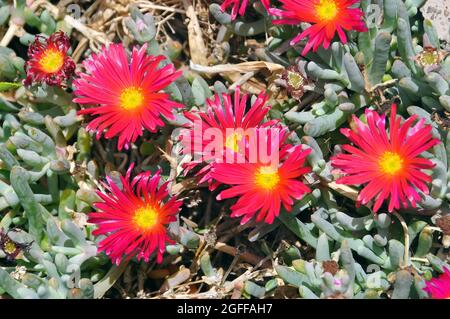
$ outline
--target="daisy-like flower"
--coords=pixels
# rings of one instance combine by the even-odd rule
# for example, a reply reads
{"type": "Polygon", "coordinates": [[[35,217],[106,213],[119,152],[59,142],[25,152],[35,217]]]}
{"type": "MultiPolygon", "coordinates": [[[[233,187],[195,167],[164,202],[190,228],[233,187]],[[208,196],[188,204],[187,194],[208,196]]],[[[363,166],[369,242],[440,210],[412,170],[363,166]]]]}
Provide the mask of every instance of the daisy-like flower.
{"type": "Polygon", "coordinates": [[[10,230],[5,232],[2,227],[1,229],[0,227],[0,250],[6,255],[6,259],[9,261],[16,259],[18,255],[22,253],[23,251],[28,249],[31,245],[31,243],[21,243],[17,242],[10,237],[10,230]]]}
{"type": "Polygon", "coordinates": [[[242,152],[245,132],[256,127],[266,127],[279,122],[274,120],[263,123],[264,118],[270,109],[270,106],[266,105],[268,97],[265,93],[261,93],[256,99],[247,112],[246,111],[248,95],[241,96],[240,88],[238,86],[235,91],[234,96],[226,94],[222,94],[223,104],[218,93],[212,98],[206,101],[206,111],[190,112],[185,112],[185,117],[191,121],[187,126],[180,136],[183,147],[183,153],[193,155],[195,160],[185,165],[185,174],[201,163],[206,164],[197,174],[199,178],[199,183],[208,182],[211,190],[215,188],[218,184],[213,182],[210,175],[211,171],[211,164],[217,161],[225,161],[226,158],[234,158],[234,154],[242,152]],[[222,144],[223,148],[214,153],[209,152],[207,148],[217,136],[211,136],[210,132],[214,130],[218,132],[223,138],[222,144]]]}
{"type": "Polygon", "coordinates": [[[450,299],[450,271],[448,268],[444,268],[444,273],[439,276],[438,278],[434,278],[429,281],[426,282],[426,287],[423,289],[434,299],[450,299]]]}
{"type": "Polygon", "coordinates": [[[130,176],[134,165],[131,165],[125,177],[121,176],[122,188],[115,184],[111,178],[107,177],[108,184],[104,184],[106,191],[97,193],[103,201],[93,204],[97,211],[89,214],[89,222],[97,224],[98,228],[92,234],[97,235],[104,235],[108,236],[99,243],[99,250],[105,252],[115,264],[119,265],[122,258],[129,259],[135,255],[138,260],[143,259],[148,262],[151,254],[155,252],[158,264],[162,262],[166,243],[173,243],[167,233],[167,224],[176,221],[176,217],[182,203],[174,197],[169,197],[168,182],[159,185],[161,181],[160,171],[153,174],[149,171],[139,174],[131,180],[130,176]]]}
{"type": "Polygon", "coordinates": [[[25,64],[26,74],[25,85],[30,85],[34,82],[39,83],[45,83],[49,85],[61,85],[64,80],[66,80],[72,76],[75,70],[75,64],[67,52],[70,48],[70,44],[69,39],[65,33],[61,31],[59,31],[47,37],[47,39],[42,36],[36,36],[35,41],[28,47],[28,60],[25,64]]]}
{"type": "Polygon", "coordinates": [[[421,52],[416,55],[415,60],[420,67],[422,67],[425,73],[428,73],[439,69],[440,65],[445,58],[445,57],[449,55],[449,52],[443,51],[430,46],[425,46],[421,52]]]}
{"type": "Polygon", "coordinates": [[[267,11],[272,15],[281,18],[272,22],[275,24],[297,25],[303,22],[311,23],[311,26],[291,40],[291,45],[294,45],[304,38],[308,37],[309,39],[305,47],[302,52],[302,55],[306,55],[310,50],[316,51],[321,44],[327,50],[337,31],[341,41],[345,44],[348,41],[344,30],[355,30],[361,32],[367,31],[363,18],[364,12],[358,8],[351,8],[354,4],[360,2],[357,0],[280,0],[283,9],[271,8],[267,11]]]}
{"type": "Polygon", "coordinates": [[[357,197],[357,204],[365,204],[374,199],[373,211],[377,212],[384,200],[389,199],[388,209],[390,212],[401,207],[407,208],[409,202],[414,208],[421,199],[418,190],[425,194],[429,193],[427,185],[433,179],[422,170],[434,168],[434,164],[430,160],[418,156],[423,152],[440,142],[432,137],[430,125],[425,125],[425,119],[420,119],[414,126],[413,123],[418,119],[417,115],[410,116],[403,124],[396,113],[396,105],[392,105],[391,109],[389,135],[386,131],[386,120],[384,115],[380,116],[374,111],[366,109],[365,116],[368,124],[363,123],[356,116],[352,116],[357,129],[353,131],[347,128],[341,129],[341,133],[347,137],[355,146],[344,145],[342,149],[349,153],[342,153],[332,158],[332,165],[342,171],[346,176],[338,179],[337,183],[352,185],[366,184],[357,197]]]}
{"type": "Polygon", "coordinates": [[[88,131],[97,131],[96,135],[99,139],[105,129],[104,137],[108,139],[118,136],[118,149],[128,149],[130,144],[143,134],[143,128],[153,132],[164,125],[161,115],[169,119],[174,119],[173,108],[181,108],[182,105],[169,99],[169,95],[159,92],[181,76],[181,72],[177,72],[171,63],[159,69],[158,64],[164,60],[165,56],[154,56],[146,54],[146,44],[139,49],[134,47],[130,58],[122,44],[111,44],[108,48],[104,48],[99,54],[94,54],[82,63],[89,73],[80,73],[79,78],[74,81],[75,93],[74,103],[97,105],[80,111],[79,114],[88,114],[95,117],[87,126],[88,131]]]}
{"type": "MultiPolygon", "coordinates": [[[[232,217],[242,217],[241,224],[245,224],[256,215],[256,222],[264,221],[270,225],[279,214],[282,203],[286,211],[291,211],[294,200],[298,200],[311,191],[308,187],[299,180],[302,176],[310,171],[310,167],[304,167],[305,160],[311,149],[303,149],[301,145],[293,146],[285,143],[288,133],[286,129],[272,128],[262,128],[263,132],[269,132],[278,129],[278,134],[257,134],[257,150],[259,156],[261,148],[265,143],[267,148],[266,152],[269,157],[278,156],[277,160],[272,162],[273,158],[269,161],[261,161],[261,157],[257,156],[257,160],[244,163],[213,163],[211,176],[216,180],[231,187],[223,191],[217,196],[217,200],[239,197],[236,203],[231,206],[232,217]],[[278,138],[280,143],[272,143],[274,138],[278,138]],[[276,149],[273,145],[277,145],[276,149]]],[[[250,153],[245,155],[249,159],[252,154],[250,153]]]]}
{"type": "MultiPolygon", "coordinates": [[[[222,11],[225,12],[229,7],[233,8],[231,10],[231,15],[232,21],[236,19],[238,15],[243,16],[245,15],[246,10],[249,3],[249,0],[224,0],[221,7],[222,11]]],[[[270,0],[261,0],[261,2],[264,6],[267,10],[268,9],[270,0]]]]}

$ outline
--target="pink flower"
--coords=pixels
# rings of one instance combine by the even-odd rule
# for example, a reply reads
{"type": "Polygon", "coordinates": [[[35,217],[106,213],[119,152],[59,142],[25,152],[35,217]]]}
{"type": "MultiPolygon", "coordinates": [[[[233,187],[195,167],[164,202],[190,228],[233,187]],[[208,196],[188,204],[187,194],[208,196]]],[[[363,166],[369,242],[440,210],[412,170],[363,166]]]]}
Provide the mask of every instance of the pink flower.
{"type": "MultiPolygon", "coordinates": [[[[236,19],[238,14],[241,16],[244,16],[248,5],[249,4],[249,0],[224,0],[224,1],[221,7],[222,11],[224,12],[230,7],[232,7],[231,12],[232,21],[236,19]]],[[[266,9],[268,9],[270,0],[261,0],[262,3],[266,9]]]]}
{"type": "Polygon", "coordinates": [[[233,153],[242,153],[243,133],[249,129],[259,127],[266,127],[279,122],[275,120],[263,123],[264,118],[271,108],[266,104],[268,97],[265,93],[261,93],[256,99],[246,113],[246,109],[248,98],[246,94],[241,97],[240,87],[237,87],[234,95],[222,94],[223,103],[217,93],[213,98],[206,101],[206,111],[185,112],[185,116],[191,121],[180,137],[183,147],[184,154],[199,155],[202,161],[194,161],[186,165],[186,173],[201,163],[207,164],[196,175],[200,177],[199,183],[208,182],[212,190],[216,187],[218,183],[213,183],[210,174],[211,163],[218,161],[223,161],[233,153]],[[205,150],[214,138],[206,133],[210,129],[215,129],[221,132],[223,137],[223,149],[215,154],[210,154],[205,150]],[[196,141],[201,136],[201,144],[197,146],[196,141]],[[196,124],[201,124],[201,127],[197,127],[196,124]]]}
{"type": "Polygon", "coordinates": [[[291,211],[294,200],[298,200],[311,191],[301,180],[302,176],[310,171],[310,167],[304,166],[307,157],[311,149],[304,150],[301,145],[294,146],[284,143],[288,135],[287,129],[275,128],[261,128],[256,135],[258,148],[264,147],[266,149],[263,153],[258,149],[246,154],[247,161],[243,163],[213,163],[210,176],[222,184],[230,186],[230,188],[224,190],[217,196],[218,200],[237,197],[237,202],[231,206],[232,217],[242,217],[241,224],[245,224],[255,216],[257,222],[264,221],[271,225],[275,219],[279,215],[282,204],[287,211],[291,211]],[[259,155],[266,153],[269,157],[270,161],[263,161],[259,155]],[[249,160],[256,150],[258,156],[256,161],[249,160]],[[273,137],[274,130],[279,132],[273,137]],[[274,139],[278,139],[277,144],[274,139]]]}

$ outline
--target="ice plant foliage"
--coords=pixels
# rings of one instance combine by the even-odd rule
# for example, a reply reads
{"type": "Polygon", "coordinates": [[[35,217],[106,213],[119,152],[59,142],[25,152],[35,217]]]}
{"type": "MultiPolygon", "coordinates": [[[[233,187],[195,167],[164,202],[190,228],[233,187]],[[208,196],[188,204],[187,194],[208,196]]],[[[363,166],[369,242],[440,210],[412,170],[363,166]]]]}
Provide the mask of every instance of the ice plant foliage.
{"type": "MultiPolygon", "coordinates": [[[[311,149],[302,149],[302,145],[293,146],[285,143],[288,134],[286,129],[281,129],[278,135],[274,137],[270,134],[258,134],[258,146],[267,145],[266,153],[270,156],[277,156],[278,165],[272,165],[267,161],[260,160],[255,162],[237,163],[216,163],[212,165],[212,178],[231,187],[223,191],[217,196],[217,200],[238,197],[237,201],[231,208],[233,217],[242,217],[241,224],[245,224],[256,215],[256,222],[264,221],[270,225],[279,214],[282,203],[286,210],[290,211],[295,200],[301,199],[305,193],[311,192],[309,188],[299,180],[304,174],[310,171],[310,167],[304,167],[305,160],[311,149]],[[278,138],[280,143],[273,143],[273,138],[278,138]],[[276,149],[270,146],[279,145],[276,149]]],[[[263,128],[264,132],[274,132],[270,130],[263,128]]]]}
{"type": "MultiPolygon", "coordinates": [[[[250,0],[224,0],[221,7],[222,11],[224,11],[231,7],[231,16],[234,21],[236,19],[238,15],[243,16],[244,16],[248,5],[250,0]]],[[[268,9],[270,0],[260,0],[266,9],[267,7],[268,9]]]]}
{"type": "Polygon", "coordinates": [[[176,71],[172,63],[158,69],[158,65],[166,58],[162,56],[146,55],[146,44],[139,49],[134,47],[129,58],[122,44],[111,44],[108,48],[104,48],[99,54],[94,54],[82,63],[88,73],[80,73],[79,78],[74,81],[75,93],[76,97],[73,102],[95,106],[79,111],[79,114],[88,114],[95,117],[87,126],[88,130],[97,132],[97,139],[107,130],[104,136],[108,139],[118,136],[118,149],[129,148],[130,143],[135,142],[139,136],[142,136],[144,128],[154,133],[160,127],[164,125],[161,115],[169,119],[174,119],[173,108],[181,108],[182,105],[169,99],[169,95],[160,91],[176,80],[182,73],[176,71]]]}
{"type": "Polygon", "coordinates": [[[28,60],[25,65],[26,72],[27,76],[24,82],[25,85],[30,85],[33,83],[45,83],[49,85],[61,85],[64,80],[66,80],[72,76],[75,70],[75,64],[67,52],[70,48],[70,44],[69,39],[65,33],[61,31],[59,31],[49,36],[46,40],[43,36],[36,35],[34,42],[28,47],[28,60]]]}
{"type": "Polygon", "coordinates": [[[355,30],[361,32],[367,31],[363,18],[363,13],[362,9],[350,7],[359,2],[358,0],[278,0],[282,5],[282,9],[271,8],[267,11],[272,15],[281,18],[273,21],[274,24],[279,24],[298,25],[304,21],[312,25],[291,40],[291,45],[294,45],[304,38],[309,38],[307,43],[302,52],[303,56],[311,50],[316,51],[321,44],[325,49],[329,48],[331,42],[337,32],[341,41],[345,44],[347,41],[347,37],[344,31],[355,30]]]}
{"type": "Polygon", "coordinates": [[[342,149],[348,152],[339,154],[332,159],[332,165],[342,171],[346,175],[338,179],[338,183],[353,185],[366,184],[357,197],[357,203],[367,204],[370,200],[375,200],[373,211],[377,213],[384,200],[389,200],[388,210],[391,212],[402,207],[406,208],[411,204],[414,208],[421,199],[418,190],[426,194],[430,193],[427,184],[433,179],[422,170],[434,168],[434,164],[430,160],[418,156],[423,152],[440,142],[433,138],[430,125],[425,125],[425,119],[420,119],[414,126],[413,123],[418,119],[417,115],[412,116],[402,123],[401,119],[396,113],[396,105],[392,105],[389,126],[389,133],[387,133],[385,115],[380,116],[374,111],[366,109],[365,114],[367,125],[353,115],[353,120],[357,128],[353,131],[347,128],[341,129],[342,134],[346,136],[354,145],[344,145],[342,149]]]}
{"type": "Polygon", "coordinates": [[[438,277],[439,278],[434,278],[427,282],[425,287],[424,290],[429,293],[430,296],[434,299],[450,299],[450,269],[446,268],[445,267],[444,271],[445,272],[438,277]]]}
{"type": "Polygon", "coordinates": [[[104,235],[108,236],[99,243],[99,250],[105,252],[116,265],[120,264],[122,258],[128,259],[135,256],[138,260],[143,259],[148,262],[151,254],[155,252],[158,264],[162,262],[166,244],[174,242],[168,237],[166,225],[174,221],[182,203],[174,197],[169,197],[168,182],[161,184],[161,177],[159,171],[152,175],[150,171],[139,174],[131,180],[132,165],[128,170],[125,177],[121,176],[122,188],[115,184],[111,178],[107,177],[107,183],[104,184],[105,192],[97,192],[103,201],[93,204],[97,211],[89,215],[89,222],[97,224],[99,228],[94,231],[94,235],[104,235]]]}
{"type": "Polygon", "coordinates": [[[207,182],[214,188],[210,174],[211,164],[218,161],[225,162],[227,158],[234,159],[234,153],[242,153],[246,135],[251,129],[259,127],[267,127],[279,121],[268,121],[263,123],[264,118],[270,109],[270,106],[266,105],[268,97],[265,93],[259,94],[247,112],[248,95],[241,96],[239,87],[237,87],[234,95],[222,94],[221,98],[217,93],[213,98],[206,101],[206,110],[195,112],[185,112],[185,116],[191,121],[180,137],[183,145],[183,153],[193,155],[194,160],[186,165],[186,173],[194,167],[202,163],[206,164],[197,174],[200,178],[199,183],[207,182]],[[210,152],[212,145],[215,145],[214,152],[210,152]],[[222,96],[223,104],[221,101],[222,96]]]}

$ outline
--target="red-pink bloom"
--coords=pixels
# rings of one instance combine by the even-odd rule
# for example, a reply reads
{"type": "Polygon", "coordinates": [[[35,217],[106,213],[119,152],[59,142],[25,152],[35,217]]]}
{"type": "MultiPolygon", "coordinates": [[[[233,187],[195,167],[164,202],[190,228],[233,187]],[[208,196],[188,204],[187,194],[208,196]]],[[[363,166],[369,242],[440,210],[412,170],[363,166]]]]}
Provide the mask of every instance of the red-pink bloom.
{"type": "Polygon", "coordinates": [[[128,170],[125,177],[121,176],[122,188],[115,184],[111,178],[107,177],[108,184],[103,183],[106,191],[97,193],[103,201],[93,204],[98,212],[89,214],[89,222],[97,224],[98,228],[92,234],[97,235],[107,235],[98,245],[100,251],[104,251],[116,265],[120,264],[122,258],[129,259],[136,256],[138,260],[143,259],[148,262],[151,254],[156,252],[157,262],[161,263],[165,249],[166,243],[173,243],[167,233],[167,224],[176,221],[176,216],[183,202],[169,196],[168,181],[159,186],[161,179],[159,170],[154,175],[149,171],[140,174],[130,180],[133,164],[128,170]]]}
{"type": "MultiPolygon", "coordinates": [[[[224,1],[221,7],[222,11],[224,12],[230,7],[232,7],[231,12],[232,21],[236,19],[238,14],[241,16],[244,16],[248,5],[249,4],[249,0],[224,0],[224,1]]],[[[268,9],[270,0],[261,0],[262,3],[266,9],[268,9]]]]}
{"type": "Polygon", "coordinates": [[[448,268],[444,268],[444,273],[439,276],[438,278],[434,278],[429,281],[426,282],[426,287],[423,289],[434,299],[450,299],[450,271],[448,268]]]}
{"type": "Polygon", "coordinates": [[[47,39],[41,36],[37,35],[34,42],[28,47],[28,61],[26,61],[25,68],[27,76],[24,82],[25,85],[31,85],[33,82],[38,83],[46,83],[49,85],[61,85],[63,81],[71,77],[75,70],[75,64],[71,58],[66,54],[70,47],[69,39],[65,33],[61,31],[59,31],[51,35],[47,39]]]}
{"type": "MultiPolygon", "coordinates": [[[[302,198],[304,194],[312,191],[298,179],[310,171],[310,167],[304,167],[305,160],[311,149],[304,150],[301,145],[293,146],[285,143],[288,133],[286,129],[281,129],[276,137],[269,134],[257,134],[258,148],[267,145],[267,151],[263,151],[270,157],[276,156],[276,165],[266,162],[262,162],[258,155],[257,162],[233,163],[213,163],[210,176],[221,183],[232,187],[223,191],[217,196],[217,200],[238,197],[237,202],[231,206],[232,217],[242,217],[241,224],[245,224],[256,215],[256,222],[263,220],[270,225],[280,213],[281,204],[287,211],[291,211],[294,201],[302,198]],[[272,143],[274,138],[279,139],[277,143],[272,143]]],[[[262,128],[263,132],[273,132],[274,128],[262,128]]],[[[253,154],[246,154],[247,159],[253,154]]]]}
{"type": "Polygon", "coordinates": [[[291,40],[291,45],[294,45],[304,38],[308,37],[309,39],[302,53],[303,55],[307,54],[310,50],[316,51],[321,44],[327,50],[337,31],[341,41],[345,44],[348,41],[344,31],[355,30],[361,32],[367,31],[363,18],[364,14],[360,8],[351,8],[354,4],[360,2],[357,0],[280,0],[283,9],[271,8],[267,11],[272,15],[281,18],[272,22],[276,24],[298,25],[303,22],[311,23],[311,26],[291,40]]]}
{"type": "Polygon", "coordinates": [[[228,158],[233,158],[236,153],[241,153],[246,131],[253,128],[260,127],[267,127],[279,122],[276,120],[268,121],[263,123],[264,118],[270,109],[270,106],[266,105],[268,97],[265,93],[260,93],[246,113],[246,109],[249,95],[245,94],[241,97],[239,87],[237,87],[234,96],[226,94],[222,94],[223,104],[218,93],[213,98],[206,101],[206,110],[195,112],[185,112],[185,117],[191,121],[180,137],[183,147],[183,153],[200,157],[200,161],[195,160],[185,165],[186,173],[201,163],[206,164],[197,174],[200,178],[199,183],[208,182],[212,190],[218,185],[212,181],[210,174],[211,164],[217,161],[224,161],[228,158]],[[220,132],[223,139],[223,149],[214,154],[210,154],[206,151],[209,146],[217,136],[210,136],[211,129],[215,129],[220,132]],[[197,127],[200,123],[201,127],[197,127]]]}
{"type": "Polygon", "coordinates": [[[143,128],[153,132],[164,125],[161,115],[169,119],[174,119],[173,110],[184,106],[171,100],[168,94],[159,92],[180,77],[181,72],[177,72],[171,63],[158,69],[159,64],[164,60],[165,56],[154,56],[146,54],[146,44],[139,49],[134,47],[130,58],[122,44],[111,44],[108,48],[104,48],[99,54],[92,54],[90,58],[82,62],[88,73],[79,73],[79,78],[74,81],[75,92],[76,97],[73,102],[84,104],[97,105],[80,111],[79,114],[88,114],[95,117],[87,126],[88,131],[97,131],[97,139],[101,136],[104,130],[107,130],[104,136],[109,139],[119,135],[118,149],[127,148],[143,134],[143,128]]]}
{"type": "Polygon", "coordinates": [[[409,202],[414,208],[421,199],[418,190],[426,194],[430,193],[426,184],[432,181],[431,177],[422,171],[433,168],[434,164],[430,160],[418,156],[423,152],[440,142],[432,137],[430,125],[425,125],[425,119],[420,119],[414,126],[413,123],[419,118],[415,114],[402,123],[396,112],[396,105],[392,105],[390,120],[389,135],[386,131],[386,121],[384,115],[380,116],[374,111],[366,109],[365,113],[367,124],[363,123],[356,116],[352,116],[357,128],[353,131],[347,128],[340,130],[355,146],[343,145],[343,150],[348,151],[332,158],[332,165],[342,171],[346,176],[340,178],[336,181],[343,184],[354,185],[366,184],[357,197],[357,203],[367,204],[370,200],[375,199],[373,210],[377,212],[384,200],[390,199],[388,208],[390,212],[401,207],[408,207],[409,202]]]}

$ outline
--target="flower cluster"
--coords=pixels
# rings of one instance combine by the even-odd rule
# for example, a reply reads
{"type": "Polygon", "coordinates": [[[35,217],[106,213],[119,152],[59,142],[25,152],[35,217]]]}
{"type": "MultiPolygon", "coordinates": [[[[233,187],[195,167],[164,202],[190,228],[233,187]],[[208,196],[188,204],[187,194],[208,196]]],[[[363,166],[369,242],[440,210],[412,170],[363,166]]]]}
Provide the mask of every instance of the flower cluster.
{"type": "MultiPolygon", "coordinates": [[[[184,106],[171,100],[168,94],[160,92],[176,80],[182,74],[171,64],[159,67],[165,57],[148,55],[146,44],[140,48],[134,47],[129,56],[122,44],[111,44],[82,62],[86,72],[78,72],[77,77],[73,82],[75,98],[73,102],[89,106],[77,113],[94,117],[87,126],[88,131],[95,131],[98,139],[103,133],[106,140],[118,136],[118,149],[126,149],[142,135],[144,129],[153,132],[165,125],[161,116],[170,119],[174,118],[173,110],[184,106]]],[[[160,173],[143,172],[130,180],[133,165],[122,179],[120,188],[107,176],[108,184],[104,184],[105,192],[97,192],[103,201],[93,204],[98,211],[90,214],[90,222],[99,225],[94,235],[108,235],[99,244],[99,250],[104,252],[118,265],[124,257],[128,259],[135,256],[139,259],[149,260],[151,254],[155,252],[157,262],[161,264],[166,242],[172,242],[167,233],[166,226],[175,220],[182,202],[170,196],[167,182],[159,186],[161,179],[160,173]]],[[[45,82],[50,85],[62,85],[62,81],[69,80],[75,69],[75,64],[67,54],[70,47],[68,37],[62,32],[57,32],[44,41],[40,36],[29,48],[29,59],[26,64],[27,74],[25,84],[45,82]]]]}
{"type": "MultiPolygon", "coordinates": [[[[299,200],[307,193],[311,192],[310,188],[301,181],[302,176],[310,171],[310,167],[304,167],[305,159],[312,149],[305,149],[300,145],[292,145],[284,143],[288,133],[285,129],[279,129],[274,138],[280,139],[277,143],[273,142],[268,130],[263,129],[261,134],[257,134],[258,147],[263,147],[267,145],[280,145],[280,147],[269,149],[267,153],[270,157],[275,156],[279,163],[274,165],[258,159],[254,162],[248,160],[244,163],[217,163],[213,165],[211,174],[214,179],[223,184],[232,186],[228,189],[224,190],[217,196],[218,200],[235,197],[239,197],[237,201],[231,208],[233,217],[242,217],[241,224],[245,224],[256,215],[256,222],[264,221],[270,225],[279,214],[282,203],[286,211],[291,211],[294,200],[299,200]]],[[[257,149],[258,155],[261,149],[257,149]]]]}
{"type": "Polygon", "coordinates": [[[95,117],[86,128],[90,131],[96,131],[97,139],[107,130],[104,136],[108,139],[118,136],[118,149],[128,149],[131,143],[135,142],[143,133],[144,128],[154,133],[158,127],[164,126],[161,115],[169,119],[174,119],[173,110],[184,106],[171,100],[168,94],[159,92],[176,80],[182,73],[177,72],[171,63],[158,69],[159,64],[164,60],[165,56],[154,56],[146,54],[146,44],[139,49],[135,47],[129,58],[122,44],[113,44],[104,49],[98,54],[94,54],[82,63],[88,73],[78,73],[79,78],[74,81],[75,93],[76,97],[73,102],[85,105],[95,105],[78,112],[81,114],[88,114],[95,117]]]}

